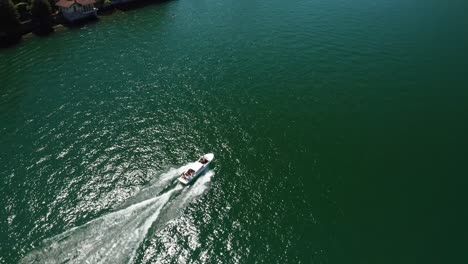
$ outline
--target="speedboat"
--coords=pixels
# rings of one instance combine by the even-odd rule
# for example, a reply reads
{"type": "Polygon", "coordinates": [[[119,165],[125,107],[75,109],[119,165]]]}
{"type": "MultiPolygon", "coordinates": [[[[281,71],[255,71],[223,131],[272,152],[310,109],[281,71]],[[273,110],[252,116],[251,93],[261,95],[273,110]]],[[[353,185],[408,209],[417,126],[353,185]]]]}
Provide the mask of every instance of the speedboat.
{"type": "Polygon", "coordinates": [[[189,165],[189,166],[185,172],[180,176],[178,180],[184,185],[187,185],[193,182],[208,166],[214,158],[214,154],[213,153],[209,153],[202,156],[195,162],[189,165]]]}

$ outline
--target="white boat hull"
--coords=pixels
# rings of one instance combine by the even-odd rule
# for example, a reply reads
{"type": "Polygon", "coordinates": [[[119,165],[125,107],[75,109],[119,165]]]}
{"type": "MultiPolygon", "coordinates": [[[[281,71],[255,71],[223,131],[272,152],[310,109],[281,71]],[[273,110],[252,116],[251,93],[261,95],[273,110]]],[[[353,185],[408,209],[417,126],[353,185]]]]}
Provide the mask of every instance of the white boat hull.
{"type": "Polygon", "coordinates": [[[195,181],[197,177],[201,175],[203,173],[214,158],[214,154],[210,153],[204,155],[198,160],[191,164],[187,170],[180,176],[178,180],[184,185],[186,185],[190,184],[195,181]]]}

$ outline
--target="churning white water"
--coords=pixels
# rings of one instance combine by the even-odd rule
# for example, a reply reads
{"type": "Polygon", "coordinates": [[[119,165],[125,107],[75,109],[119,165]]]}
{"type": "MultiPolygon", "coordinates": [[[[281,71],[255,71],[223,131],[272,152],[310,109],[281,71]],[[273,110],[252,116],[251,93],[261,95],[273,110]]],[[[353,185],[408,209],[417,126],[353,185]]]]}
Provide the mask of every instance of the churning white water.
{"type": "Polygon", "coordinates": [[[62,263],[131,263],[134,259],[140,244],[146,236],[151,226],[156,222],[158,228],[162,227],[169,221],[178,216],[183,208],[206,190],[214,172],[209,170],[197,180],[193,186],[185,187],[173,183],[187,165],[176,169],[172,169],[159,177],[157,181],[142,191],[118,210],[95,219],[81,226],[73,228],[61,234],[44,241],[42,247],[33,251],[20,261],[20,263],[57,263],[57,259],[62,263]]]}

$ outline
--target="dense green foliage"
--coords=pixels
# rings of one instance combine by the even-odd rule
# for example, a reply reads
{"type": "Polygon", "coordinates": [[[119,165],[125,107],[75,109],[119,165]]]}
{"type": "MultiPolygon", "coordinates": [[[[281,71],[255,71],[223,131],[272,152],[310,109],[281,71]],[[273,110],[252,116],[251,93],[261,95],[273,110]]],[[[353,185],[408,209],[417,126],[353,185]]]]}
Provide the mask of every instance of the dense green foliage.
{"type": "Polygon", "coordinates": [[[48,0],[49,4],[50,5],[52,14],[56,13],[58,10],[57,6],[55,5],[57,1],[55,0],[48,0]]]}
{"type": "Polygon", "coordinates": [[[11,0],[0,0],[0,30],[4,31],[3,30],[14,27],[19,25],[18,14],[11,0]]]}
{"type": "Polygon", "coordinates": [[[31,12],[32,20],[34,24],[36,27],[35,33],[38,34],[46,34],[51,32],[52,30],[53,22],[51,6],[47,0],[33,0],[31,8],[31,12]]]}
{"type": "Polygon", "coordinates": [[[105,2],[104,0],[96,0],[96,3],[93,5],[100,10],[101,10],[105,2]]]}
{"type": "Polygon", "coordinates": [[[29,4],[24,2],[19,2],[21,3],[15,4],[15,7],[19,15],[19,20],[22,21],[26,21],[30,19],[31,19],[30,6],[29,4]]]}
{"type": "Polygon", "coordinates": [[[11,0],[0,0],[0,44],[6,44],[4,43],[14,42],[20,39],[22,37],[19,33],[19,28],[20,22],[19,24],[18,14],[11,0]]]}

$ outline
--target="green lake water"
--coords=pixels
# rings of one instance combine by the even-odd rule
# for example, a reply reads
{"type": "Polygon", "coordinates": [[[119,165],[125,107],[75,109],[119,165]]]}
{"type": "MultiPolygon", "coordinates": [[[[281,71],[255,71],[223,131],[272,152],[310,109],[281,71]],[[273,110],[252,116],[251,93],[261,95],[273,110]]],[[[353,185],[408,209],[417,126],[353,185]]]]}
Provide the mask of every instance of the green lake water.
{"type": "Polygon", "coordinates": [[[98,22],[71,29],[61,29],[49,37],[26,37],[15,47],[0,50],[0,263],[128,263],[345,263],[467,263],[468,230],[467,226],[468,92],[468,1],[378,0],[297,0],[293,1],[227,0],[176,0],[101,16],[98,22]],[[173,181],[189,162],[211,151],[217,158],[192,187],[183,188],[173,181]]]}

